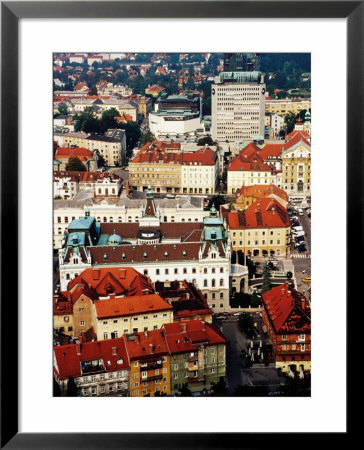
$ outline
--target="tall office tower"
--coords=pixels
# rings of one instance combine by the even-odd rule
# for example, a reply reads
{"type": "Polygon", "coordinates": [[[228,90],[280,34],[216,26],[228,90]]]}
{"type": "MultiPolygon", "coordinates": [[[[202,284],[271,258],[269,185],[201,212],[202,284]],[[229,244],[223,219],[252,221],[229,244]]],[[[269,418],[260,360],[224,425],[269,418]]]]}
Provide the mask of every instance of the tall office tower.
{"type": "Polygon", "coordinates": [[[226,72],[252,71],[259,71],[260,58],[259,54],[253,53],[224,53],[224,63],[223,70],[226,72]]]}
{"type": "Polygon", "coordinates": [[[219,142],[236,142],[258,138],[264,139],[265,115],[265,91],[264,76],[258,71],[221,72],[219,76],[215,78],[215,82],[211,87],[212,114],[211,133],[213,139],[219,142]]]}

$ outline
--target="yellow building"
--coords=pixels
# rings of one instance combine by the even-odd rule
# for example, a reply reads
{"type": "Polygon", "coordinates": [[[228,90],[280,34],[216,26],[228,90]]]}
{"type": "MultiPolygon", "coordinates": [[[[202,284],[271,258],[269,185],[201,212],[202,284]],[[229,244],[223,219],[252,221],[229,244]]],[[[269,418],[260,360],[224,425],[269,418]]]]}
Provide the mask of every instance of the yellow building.
{"type": "Polygon", "coordinates": [[[119,337],[126,333],[131,333],[146,330],[153,330],[160,329],[163,324],[173,322],[173,309],[171,305],[156,294],[138,295],[130,297],[122,297],[114,296],[110,298],[97,300],[94,303],[95,330],[97,336],[97,340],[102,340],[119,337]]]}
{"type": "Polygon", "coordinates": [[[290,252],[290,222],[287,210],[279,203],[275,200],[270,198],[263,198],[256,201],[244,211],[234,211],[227,213],[227,219],[231,244],[234,252],[240,250],[246,255],[260,256],[265,255],[282,255],[287,256],[290,252]]]}
{"type": "Polygon", "coordinates": [[[300,203],[306,205],[311,195],[311,147],[310,142],[298,133],[298,134],[285,145],[285,149],[282,154],[282,187],[287,193],[290,201],[294,203],[300,203]]]}
{"type": "Polygon", "coordinates": [[[277,99],[266,100],[265,109],[266,113],[284,115],[291,113],[291,112],[297,115],[300,111],[305,110],[311,109],[311,99],[296,99],[288,98],[286,99],[277,99]]]}
{"type": "Polygon", "coordinates": [[[146,330],[140,333],[126,334],[123,336],[130,364],[130,397],[137,397],[165,395],[170,395],[171,390],[170,385],[170,358],[166,341],[163,333],[159,330],[149,331],[146,330]]]}
{"type": "Polygon", "coordinates": [[[271,198],[277,200],[285,209],[288,203],[288,197],[285,191],[274,185],[254,185],[250,186],[242,186],[240,190],[236,193],[236,197],[235,202],[232,203],[234,210],[244,210],[246,209],[260,198],[271,198]]]}

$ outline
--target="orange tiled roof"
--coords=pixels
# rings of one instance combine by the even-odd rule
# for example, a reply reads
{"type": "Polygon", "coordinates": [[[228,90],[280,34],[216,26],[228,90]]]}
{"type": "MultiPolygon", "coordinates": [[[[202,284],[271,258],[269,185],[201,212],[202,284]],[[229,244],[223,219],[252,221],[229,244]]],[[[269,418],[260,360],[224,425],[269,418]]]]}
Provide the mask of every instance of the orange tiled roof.
{"type": "Polygon", "coordinates": [[[228,213],[227,216],[229,227],[232,229],[246,228],[287,227],[291,226],[287,210],[274,199],[265,197],[267,198],[262,198],[256,201],[244,211],[233,211],[228,213]]]}
{"type": "Polygon", "coordinates": [[[286,284],[282,284],[262,294],[263,304],[269,318],[276,332],[292,331],[296,330],[297,334],[301,330],[310,331],[311,326],[310,313],[308,309],[303,310],[302,303],[306,298],[300,293],[286,284]],[[287,321],[289,317],[291,321],[287,321]],[[293,322],[295,321],[296,325],[293,322]]]}
{"type": "Polygon", "coordinates": [[[136,315],[138,314],[149,313],[160,311],[167,311],[173,309],[171,305],[157,294],[152,294],[148,295],[136,295],[131,297],[113,298],[102,300],[96,300],[95,302],[96,314],[98,319],[113,317],[136,315]]]}

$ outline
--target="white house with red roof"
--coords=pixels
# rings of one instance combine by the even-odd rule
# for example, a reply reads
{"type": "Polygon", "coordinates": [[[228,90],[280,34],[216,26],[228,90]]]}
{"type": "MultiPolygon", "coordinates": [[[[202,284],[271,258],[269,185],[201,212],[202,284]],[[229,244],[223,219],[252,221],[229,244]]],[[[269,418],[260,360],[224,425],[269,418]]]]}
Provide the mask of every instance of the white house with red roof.
{"type": "Polygon", "coordinates": [[[277,184],[277,173],[275,167],[265,163],[263,159],[260,155],[261,149],[258,145],[253,142],[251,142],[240,151],[238,155],[231,160],[227,169],[227,190],[228,194],[233,194],[243,186],[249,186],[259,184],[277,184]]]}

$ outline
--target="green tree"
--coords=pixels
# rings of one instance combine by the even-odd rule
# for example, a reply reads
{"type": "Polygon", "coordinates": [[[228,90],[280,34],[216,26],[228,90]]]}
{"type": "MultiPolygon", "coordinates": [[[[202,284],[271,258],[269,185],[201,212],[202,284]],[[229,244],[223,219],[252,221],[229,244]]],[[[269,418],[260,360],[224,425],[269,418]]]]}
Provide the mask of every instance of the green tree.
{"type": "Polygon", "coordinates": [[[141,136],[141,130],[140,125],[136,122],[130,122],[126,123],[119,123],[116,128],[122,129],[125,131],[127,148],[130,154],[130,152],[137,144],[141,136]]]}
{"type": "Polygon", "coordinates": [[[204,137],[199,139],[197,143],[197,145],[202,146],[208,144],[206,145],[212,146],[217,145],[216,141],[212,141],[214,140],[210,137],[212,136],[206,136],[204,137]]]}
{"type": "Polygon", "coordinates": [[[118,110],[115,108],[111,108],[111,109],[104,111],[102,115],[101,122],[101,126],[102,132],[106,131],[110,128],[116,128],[118,124],[116,120],[115,121],[115,117],[117,117],[120,115],[118,110]]]}
{"type": "Polygon", "coordinates": [[[77,156],[71,156],[68,161],[67,165],[66,166],[66,171],[86,171],[86,167],[77,156]]]}
{"type": "Polygon", "coordinates": [[[263,268],[262,277],[262,287],[261,292],[263,293],[269,291],[271,288],[271,282],[270,271],[268,263],[265,263],[263,268]]]}
{"type": "Polygon", "coordinates": [[[76,385],[73,377],[69,377],[67,387],[67,397],[77,397],[78,395],[77,387],[76,385]]]}
{"type": "Polygon", "coordinates": [[[61,115],[67,115],[68,113],[67,107],[63,104],[61,104],[60,106],[59,104],[58,110],[60,114],[61,115]]]}
{"type": "Polygon", "coordinates": [[[152,142],[157,139],[156,138],[154,134],[149,130],[147,130],[143,135],[141,142],[142,145],[144,145],[149,142],[152,142]]]}
{"type": "Polygon", "coordinates": [[[253,308],[256,308],[260,306],[261,304],[261,300],[255,290],[251,296],[251,301],[250,303],[253,308]]]}
{"type": "Polygon", "coordinates": [[[288,134],[292,131],[293,131],[297,118],[296,114],[292,112],[289,112],[289,113],[285,115],[284,121],[285,123],[286,133],[288,134]]]}
{"type": "Polygon", "coordinates": [[[93,117],[85,119],[82,124],[80,130],[86,133],[92,133],[99,134],[103,132],[102,124],[100,120],[94,117],[93,117]]]}

